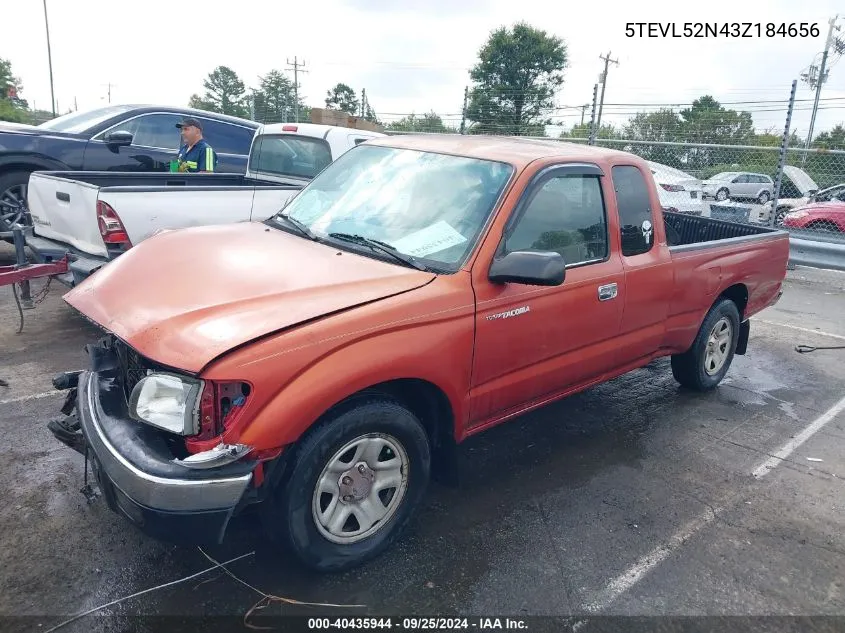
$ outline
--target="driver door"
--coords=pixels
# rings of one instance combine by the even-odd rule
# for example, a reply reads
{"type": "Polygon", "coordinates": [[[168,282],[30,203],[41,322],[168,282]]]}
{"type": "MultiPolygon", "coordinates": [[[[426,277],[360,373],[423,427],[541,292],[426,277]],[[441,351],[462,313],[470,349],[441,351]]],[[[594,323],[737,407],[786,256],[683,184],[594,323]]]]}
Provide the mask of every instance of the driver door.
{"type": "Polygon", "coordinates": [[[599,169],[592,166],[560,166],[541,171],[526,190],[505,230],[497,257],[515,251],[556,251],[565,257],[567,268],[564,284],[554,287],[539,287],[514,283],[494,284],[487,279],[487,265],[473,273],[477,304],[475,349],[471,391],[470,426],[477,426],[520,411],[531,404],[548,400],[568,389],[596,378],[612,368],[615,358],[615,341],[621,324],[624,277],[621,259],[610,245],[608,215],[603,192],[599,169]]]}

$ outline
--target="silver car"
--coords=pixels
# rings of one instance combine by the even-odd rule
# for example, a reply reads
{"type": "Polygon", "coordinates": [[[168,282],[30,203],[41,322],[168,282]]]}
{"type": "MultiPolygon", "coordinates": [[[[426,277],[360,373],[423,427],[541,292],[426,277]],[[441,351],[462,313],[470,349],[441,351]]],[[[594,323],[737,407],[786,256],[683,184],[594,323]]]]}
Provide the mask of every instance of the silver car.
{"type": "Polygon", "coordinates": [[[767,203],[772,197],[774,189],[774,183],[771,177],[764,174],[745,172],[722,172],[703,182],[702,187],[704,196],[714,198],[719,201],[724,201],[730,199],[752,199],[761,204],[767,203]]]}

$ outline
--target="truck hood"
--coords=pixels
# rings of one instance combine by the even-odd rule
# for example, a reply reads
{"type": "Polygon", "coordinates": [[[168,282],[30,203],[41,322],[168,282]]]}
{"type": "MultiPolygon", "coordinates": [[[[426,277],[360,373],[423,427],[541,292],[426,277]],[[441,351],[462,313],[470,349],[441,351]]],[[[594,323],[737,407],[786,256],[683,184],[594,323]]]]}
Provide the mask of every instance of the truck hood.
{"type": "Polygon", "coordinates": [[[66,302],[147,358],[170,367],[197,373],[221,354],[257,338],[327,315],[418,288],[433,280],[436,275],[344,251],[256,223],[221,226],[211,226],[160,232],[112,261],[64,296],[66,302]]]}

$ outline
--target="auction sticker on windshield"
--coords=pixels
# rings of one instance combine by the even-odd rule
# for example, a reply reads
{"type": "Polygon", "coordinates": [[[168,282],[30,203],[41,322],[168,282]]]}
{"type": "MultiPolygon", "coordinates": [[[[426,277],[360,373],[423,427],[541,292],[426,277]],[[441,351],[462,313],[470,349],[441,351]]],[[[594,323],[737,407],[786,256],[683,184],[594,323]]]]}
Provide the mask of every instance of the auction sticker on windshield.
{"type": "Polygon", "coordinates": [[[425,256],[465,242],[468,240],[446,222],[442,220],[432,225],[391,243],[400,252],[415,256],[425,256]]]}

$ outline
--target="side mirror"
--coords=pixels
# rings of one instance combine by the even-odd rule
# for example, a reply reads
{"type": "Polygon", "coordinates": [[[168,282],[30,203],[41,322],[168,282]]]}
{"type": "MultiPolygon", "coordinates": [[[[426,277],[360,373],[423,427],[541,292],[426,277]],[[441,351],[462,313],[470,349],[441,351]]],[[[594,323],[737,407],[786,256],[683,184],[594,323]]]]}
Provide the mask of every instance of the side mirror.
{"type": "Polygon", "coordinates": [[[116,147],[131,145],[133,140],[133,134],[126,131],[115,131],[108,133],[105,137],[105,141],[108,145],[116,147]]]}
{"type": "Polygon", "coordinates": [[[541,252],[517,251],[509,253],[500,259],[494,259],[489,271],[488,278],[494,283],[516,283],[539,286],[560,286],[565,280],[566,266],[564,258],[558,252],[541,252]]]}

